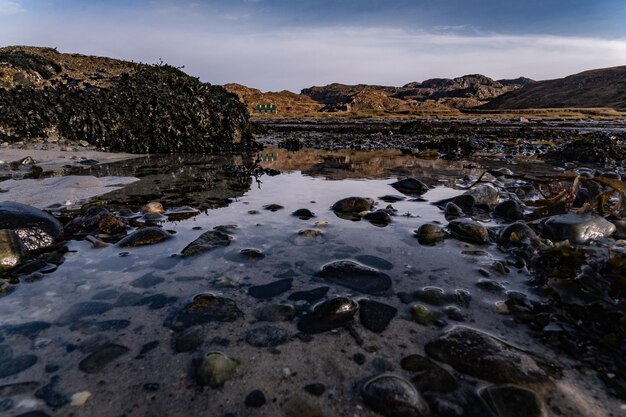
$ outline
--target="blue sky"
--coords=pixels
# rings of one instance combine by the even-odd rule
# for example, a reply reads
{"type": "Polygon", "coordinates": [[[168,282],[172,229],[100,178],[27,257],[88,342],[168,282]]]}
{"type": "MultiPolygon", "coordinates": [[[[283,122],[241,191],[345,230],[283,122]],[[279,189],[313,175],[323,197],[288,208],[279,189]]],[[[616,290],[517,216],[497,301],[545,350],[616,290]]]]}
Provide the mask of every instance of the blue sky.
{"type": "Polygon", "coordinates": [[[526,76],[537,79],[555,78],[589,69],[626,64],[626,1],[622,0],[498,0],[329,0],[325,1],[303,0],[180,0],[107,1],[71,0],[0,0],[0,45],[20,44],[56,46],[60,51],[102,55],[145,62],[156,62],[160,59],[177,66],[184,65],[187,72],[213,83],[237,82],[265,90],[298,89],[333,82],[400,85],[433,77],[452,77],[478,72],[497,79],[526,76]]]}

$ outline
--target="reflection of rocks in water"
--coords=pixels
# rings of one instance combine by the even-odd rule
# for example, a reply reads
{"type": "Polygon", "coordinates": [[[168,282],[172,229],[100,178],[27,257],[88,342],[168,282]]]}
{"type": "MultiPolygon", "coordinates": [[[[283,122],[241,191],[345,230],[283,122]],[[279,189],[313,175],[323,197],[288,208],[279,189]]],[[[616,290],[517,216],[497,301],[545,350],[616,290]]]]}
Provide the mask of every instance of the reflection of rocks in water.
{"type": "Polygon", "coordinates": [[[156,200],[166,202],[167,207],[188,206],[202,210],[228,206],[233,198],[240,197],[251,188],[252,180],[250,171],[254,166],[251,158],[243,156],[223,155],[183,155],[157,155],[130,161],[124,161],[103,166],[92,167],[92,173],[98,176],[109,175],[137,177],[141,179],[121,190],[109,193],[101,197],[117,205],[141,208],[147,201],[156,200]]]}

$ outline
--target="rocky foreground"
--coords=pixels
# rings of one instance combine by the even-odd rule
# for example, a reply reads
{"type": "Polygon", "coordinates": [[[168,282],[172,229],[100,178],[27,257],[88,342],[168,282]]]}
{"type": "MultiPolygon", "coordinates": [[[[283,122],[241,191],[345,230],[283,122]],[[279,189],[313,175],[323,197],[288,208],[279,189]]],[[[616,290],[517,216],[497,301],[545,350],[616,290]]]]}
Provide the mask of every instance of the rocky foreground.
{"type": "Polygon", "coordinates": [[[101,150],[137,153],[202,153],[240,151],[254,148],[246,109],[235,96],[221,87],[203,83],[178,69],[165,64],[149,65],[104,58],[62,53],[50,48],[20,47],[0,48],[0,142],[16,142],[39,139],[55,142],[60,140],[85,141],[101,150]]]}

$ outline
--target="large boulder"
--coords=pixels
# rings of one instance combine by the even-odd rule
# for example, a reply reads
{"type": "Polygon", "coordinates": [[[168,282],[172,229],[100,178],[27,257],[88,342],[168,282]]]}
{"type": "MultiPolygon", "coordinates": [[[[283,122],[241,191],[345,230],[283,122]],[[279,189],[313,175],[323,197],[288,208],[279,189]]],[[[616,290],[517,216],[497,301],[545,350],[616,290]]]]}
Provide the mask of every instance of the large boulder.
{"type": "Polygon", "coordinates": [[[22,241],[28,251],[33,251],[47,248],[62,240],[64,235],[62,224],[50,214],[36,208],[16,202],[0,202],[0,229],[4,229],[13,230],[22,241]]]}

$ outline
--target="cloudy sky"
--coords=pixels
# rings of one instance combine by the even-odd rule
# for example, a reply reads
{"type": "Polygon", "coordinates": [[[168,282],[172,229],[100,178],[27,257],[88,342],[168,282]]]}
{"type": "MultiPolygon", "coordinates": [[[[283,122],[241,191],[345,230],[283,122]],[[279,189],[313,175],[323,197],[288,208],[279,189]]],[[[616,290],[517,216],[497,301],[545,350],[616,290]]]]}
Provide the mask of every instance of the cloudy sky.
{"type": "Polygon", "coordinates": [[[185,71],[206,81],[219,84],[236,82],[266,90],[298,90],[313,85],[322,85],[333,82],[399,85],[435,77],[454,77],[466,74],[479,73],[498,79],[525,76],[535,79],[555,78],[590,69],[626,64],[626,0],[265,0],[141,0],[137,1],[45,0],[0,0],[0,46],[20,44],[57,47],[60,51],[99,55],[151,63],[161,60],[176,66],[185,66],[185,71]]]}

